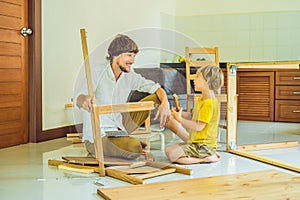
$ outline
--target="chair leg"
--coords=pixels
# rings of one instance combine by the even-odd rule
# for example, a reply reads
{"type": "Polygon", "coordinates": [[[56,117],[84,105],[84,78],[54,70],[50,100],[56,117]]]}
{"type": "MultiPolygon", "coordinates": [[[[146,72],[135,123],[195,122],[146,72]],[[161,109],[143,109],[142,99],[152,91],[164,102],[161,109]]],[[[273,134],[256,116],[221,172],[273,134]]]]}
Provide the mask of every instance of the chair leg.
{"type": "Polygon", "coordinates": [[[160,137],[161,141],[161,150],[163,151],[165,148],[165,137],[163,132],[159,132],[160,137]]]}

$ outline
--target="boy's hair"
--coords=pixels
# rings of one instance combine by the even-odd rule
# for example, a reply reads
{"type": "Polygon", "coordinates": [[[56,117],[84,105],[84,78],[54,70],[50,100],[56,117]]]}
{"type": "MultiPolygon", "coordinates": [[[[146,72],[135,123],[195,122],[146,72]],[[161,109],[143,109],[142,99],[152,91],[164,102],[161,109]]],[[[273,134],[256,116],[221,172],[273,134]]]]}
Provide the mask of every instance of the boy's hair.
{"type": "Polygon", "coordinates": [[[210,65],[201,67],[197,70],[197,74],[201,73],[203,77],[208,83],[209,89],[215,91],[213,92],[218,93],[220,92],[220,88],[223,86],[224,82],[224,76],[222,71],[221,68],[220,68],[216,66],[211,66],[210,65]]]}
{"type": "Polygon", "coordinates": [[[136,54],[139,52],[138,46],[137,45],[132,39],[125,35],[119,34],[112,40],[108,48],[108,56],[105,58],[111,62],[113,61],[114,56],[117,56],[123,53],[132,52],[136,54]]]}

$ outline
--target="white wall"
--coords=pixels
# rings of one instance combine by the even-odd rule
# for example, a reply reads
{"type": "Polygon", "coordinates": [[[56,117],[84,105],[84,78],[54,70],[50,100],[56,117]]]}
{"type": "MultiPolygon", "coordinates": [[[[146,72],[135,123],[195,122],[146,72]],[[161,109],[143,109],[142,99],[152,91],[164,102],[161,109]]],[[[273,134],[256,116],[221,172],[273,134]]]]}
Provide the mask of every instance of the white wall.
{"type": "MultiPolygon", "coordinates": [[[[146,0],[129,0],[125,1],[113,0],[89,0],[85,1],[79,0],[44,0],[42,3],[42,54],[43,76],[43,130],[72,124],[71,116],[72,112],[64,109],[65,103],[69,103],[70,99],[73,95],[73,89],[74,81],[76,77],[83,60],[82,57],[80,33],[79,32],[80,28],[86,28],[88,35],[88,46],[91,53],[99,44],[117,34],[139,28],[150,27],[160,27],[160,14],[164,12],[174,16],[176,0],[163,0],[165,1],[154,0],[150,1],[146,0]]],[[[99,55],[100,59],[104,59],[106,55],[99,55]]]]}
{"type": "Polygon", "coordinates": [[[294,0],[281,1],[279,0],[264,0],[260,1],[242,0],[227,0],[220,4],[220,1],[215,0],[209,1],[189,1],[177,0],[177,8],[175,23],[176,30],[180,31],[190,36],[195,39],[203,46],[219,46],[220,61],[227,62],[229,61],[234,62],[271,61],[294,60],[300,60],[300,39],[298,39],[300,34],[300,24],[298,19],[300,19],[300,1],[294,0]]]}
{"type": "MultiPolygon", "coordinates": [[[[169,52],[153,49],[145,49],[138,55],[135,66],[150,67],[156,66],[161,62],[171,62],[177,59],[174,53],[184,56],[184,46],[218,46],[220,50],[220,61],[251,61],[299,59],[300,43],[298,37],[300,33],[300,0],[228,0],[224,1],[216,0],[154,0],[150,1],[142,0],[129,0],[125,1],[111,0],[89,0],[85,1],[79,0],[43,0],[42,4],[43,72],[43,130],[73,124],[72,111],[64,109],[64,104],[69,103],[73,93],[74,82],[83,60],[82,55],[79,28],[86,28],[88,33],[88,43],[90,53],[102,46],[105,53],[104,41],[108,42],[116,33],[125,33],[133,36],[139,46],[147,46],[146,41],[158,42],[157,47],[162,46],[173,51],[169,52]],[[180,32],[165,36],[166,30],[150,35],[145,32],[144,38],[142,28],[163,28],[180,32]]],[[[104,59],[105,55],[99,55],[99,59],[104,59]]]]}
{"type": "Polygon", "coordinates": [[[300,6],[300,0],[284,0],[286,1],[278,0],[208,0],[210,1],[204,0],[177,0],[176,16],[188,16],[211,15],[233,14],[242,13],[254,13],[284,11],[292,11],[299,10],[300,6]]]}

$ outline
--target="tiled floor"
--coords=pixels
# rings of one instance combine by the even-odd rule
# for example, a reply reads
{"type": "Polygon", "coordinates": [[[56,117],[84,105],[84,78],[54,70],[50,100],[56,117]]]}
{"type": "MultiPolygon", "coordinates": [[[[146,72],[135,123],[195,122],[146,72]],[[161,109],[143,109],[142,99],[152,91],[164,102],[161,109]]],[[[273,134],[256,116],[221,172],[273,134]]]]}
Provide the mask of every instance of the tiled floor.
{"type": "MultiPolygon", "coordinates": [[[[48,159],[59,159],[63,156],[83,156],[88,155],[83,147],[75,147],[64,138],[54,140],[36,144],[27,144],[4,149],[0,149],[0,200],[28,200],[46,200],[61,199],[65,200],[102,199],[96,192],[97,188],[102,187],[112,187],[130,185],[129,183],[121,181],[108,177],[99,177],[98,174],[87,174],[76,173],[58,169],[47,164],[48,159]]],[[[175,173],[145,180],[146,184],[156,182],[176,180],[238,173],[272,169],[276,169],[299,176],[300,174],[295,172],[279,168],[221,151],[222,160],[216,163],[185,166],[193,169],[193,175],[189,176],[175,173]]],[[[239,132],[238,140],[240,144],[270,142],[288,140],[296,140],[300,141],[300,128],[298,124],[258,123],[250,126],[248,122],[239,122],[238,126],[239,132]]],[[[294,148],[258,151],[261,154],[266,155],[280,159],[284,158],[289,161],[295,163],[300,167],[299,147],[294,148]]],[[[151,145],[156,161],[168,162],[163,152],[159,150],[159,141],[152,141],[151,145]]],[[[172,137],[170,132],[166,129],[165,134],[167,144],[178,142],[177,137],[172,137]]],[[[221,142],[225,140],[225,134],[221,134],[221,142]]]]}

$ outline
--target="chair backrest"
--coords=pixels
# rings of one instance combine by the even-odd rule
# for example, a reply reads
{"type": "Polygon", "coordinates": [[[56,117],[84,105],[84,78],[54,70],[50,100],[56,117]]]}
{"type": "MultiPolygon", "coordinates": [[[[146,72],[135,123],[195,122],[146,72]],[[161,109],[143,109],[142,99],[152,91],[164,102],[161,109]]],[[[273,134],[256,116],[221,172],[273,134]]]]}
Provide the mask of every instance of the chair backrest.
{"type": "Polygon", "coordinates": [[[218,47],[210,48],[192,48],[186,47],[186,77],[187,97],[187,111],[190,111],[191,107],[191,102],[193,101],[190,97],[191,93],[192,95],[191,81],[195,79],[196,77],[196,68],[199,67],[208,65],[212,65],[219,66],[219,60],[218,47]]]}

